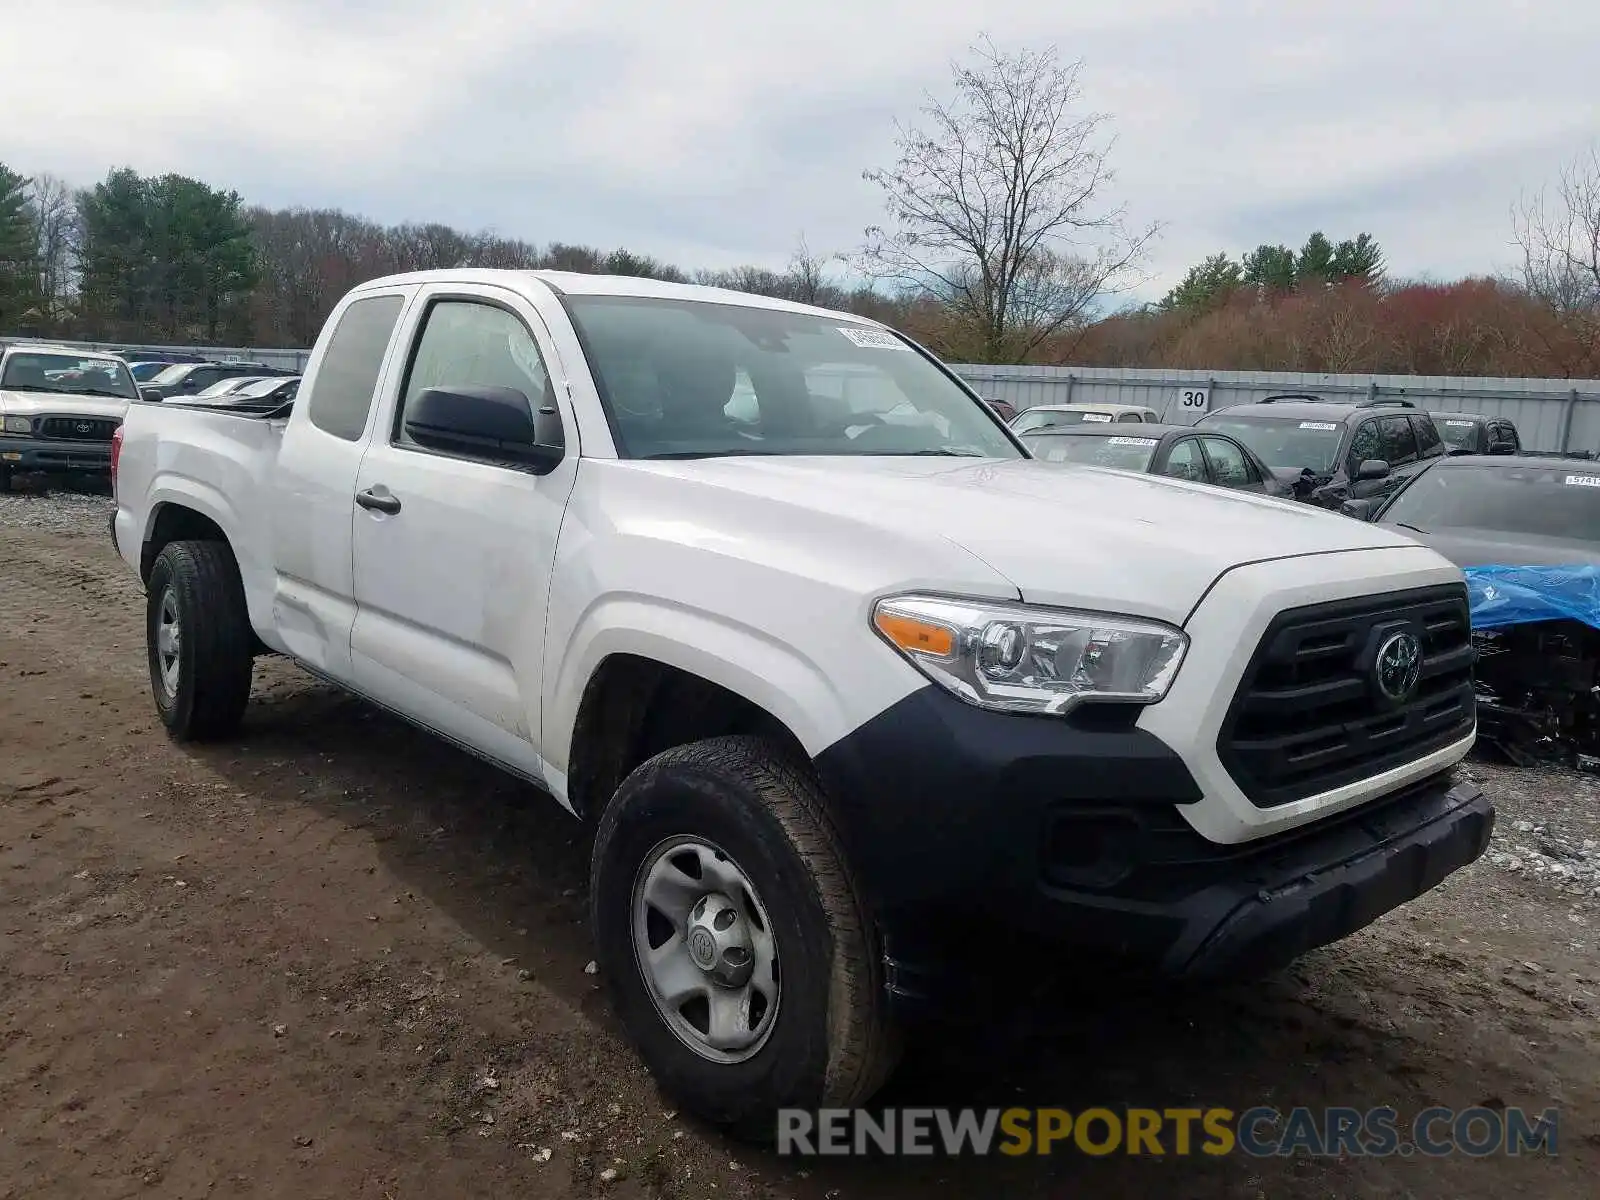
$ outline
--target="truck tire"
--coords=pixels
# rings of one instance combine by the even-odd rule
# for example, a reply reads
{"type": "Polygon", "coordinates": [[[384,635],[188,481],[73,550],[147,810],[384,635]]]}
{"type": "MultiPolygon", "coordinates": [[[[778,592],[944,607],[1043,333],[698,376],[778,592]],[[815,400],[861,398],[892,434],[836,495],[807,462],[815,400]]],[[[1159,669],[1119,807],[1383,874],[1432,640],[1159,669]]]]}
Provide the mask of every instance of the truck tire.
{"type": "Polygon", "coordinates": [[[670,749],[645,762],[622,783],[598,821],[591,866],[591,913],[600,966],[617,1013],[658,1083],[687,1109],[750,1140],[772,1140],[778,1108],[842,1107],[864,1103],[893,1070],[900,1046],[888,1014],[877,933],[848,868],[817,782],[773,743],[754,737],[728,735],[670,749]]]}
{"type": "Polygon", "coordinates": [[[162,550],[153,565],[147,587],[147,649],[153,696],[159,716],[171,735],[182,742],[226,738],[239,728],[251,689],[253,635],[236,560],[226,542],[209,541],[173,541],[162,550]]]}

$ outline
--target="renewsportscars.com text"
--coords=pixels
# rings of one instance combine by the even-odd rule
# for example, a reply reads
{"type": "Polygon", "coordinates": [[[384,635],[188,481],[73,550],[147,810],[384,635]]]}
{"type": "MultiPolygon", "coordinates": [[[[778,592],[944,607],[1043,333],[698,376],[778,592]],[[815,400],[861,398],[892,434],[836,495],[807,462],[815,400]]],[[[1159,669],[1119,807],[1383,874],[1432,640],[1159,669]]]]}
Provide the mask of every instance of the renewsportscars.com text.
{"type": "Polygon", "coordinates": [[[779,1111],[776,1146],[781,1155],[830,1156],[870,1155],[1017,1156],[1074,1153],[1090,1155],[1308,1157],[1424,1157],[1557,1154],[1558,1109],[1549,1108],[1535,1115],[1520,1108],[1427,1108],[1406,1119],[1395,1108],[1299,1107],[1284,1111],[1262,1105],[1239,1111],[1226,1108],[1088,1108],[1076,1112],[1062,1108],[956,1109],[912,1108],[875,1112],[841,1109],[779,1111]]]}

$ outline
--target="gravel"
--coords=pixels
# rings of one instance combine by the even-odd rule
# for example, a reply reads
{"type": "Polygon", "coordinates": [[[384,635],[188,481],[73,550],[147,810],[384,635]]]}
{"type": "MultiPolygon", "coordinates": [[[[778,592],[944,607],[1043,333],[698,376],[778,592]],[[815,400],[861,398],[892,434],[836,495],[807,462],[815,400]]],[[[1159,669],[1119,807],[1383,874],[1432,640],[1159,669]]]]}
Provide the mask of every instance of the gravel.
{"type": "Polygon", "coordinates": [[[47,533],[105,535],[110,514],[116,509],[110,496],[63,490],[42,494],[23,493],[15,491],[0,493],[0,527],[33,529],[47,533]]]}

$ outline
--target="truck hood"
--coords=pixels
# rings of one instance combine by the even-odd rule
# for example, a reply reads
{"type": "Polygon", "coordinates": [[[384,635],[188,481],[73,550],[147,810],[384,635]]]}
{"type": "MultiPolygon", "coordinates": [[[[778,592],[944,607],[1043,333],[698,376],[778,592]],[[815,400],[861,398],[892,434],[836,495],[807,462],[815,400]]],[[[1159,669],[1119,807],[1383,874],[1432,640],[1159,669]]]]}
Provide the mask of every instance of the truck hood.
{"type": "Polygon", "coordinates": [[[118,419],[124,418],[130,400],[54,392],[3,390],[0,394],[0,413],[19,416],[58,415],[118,419]]]}
{"type": "Polygon", "coordinates": [[[913,536],[941,535],[1005,578],[1023,599],[1033,603],[1093,607],[1182,623],[1218,575],[1243,563],[1329,552],[1415,546],[1414,540],[1392,530],[1291,501],[1263,498],[1164,478],[1033,460],[960,462],[951,459],[849,456],[825,458],[760,456],[627,464],[727,493],[725,502],[736,505],[739,495],[794,511],[795,523],[817,513],[839,518],[842,544],[852,523],[913,536]]]}

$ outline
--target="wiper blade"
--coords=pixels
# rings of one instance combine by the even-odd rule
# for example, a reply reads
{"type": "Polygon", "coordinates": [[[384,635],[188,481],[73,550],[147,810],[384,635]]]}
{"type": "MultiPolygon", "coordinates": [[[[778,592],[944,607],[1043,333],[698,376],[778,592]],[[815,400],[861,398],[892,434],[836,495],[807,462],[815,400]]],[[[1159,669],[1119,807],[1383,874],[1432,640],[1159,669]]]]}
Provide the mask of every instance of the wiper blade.
{"type": "Polygon", "coordinates": [[[1399,521],[1393,523],[1402,528],[1415,532],[1426,534],[1430,531],[1399,521]]]}
{"type": "Polygon", "coordinates": [[[926,449],[913,451],[874,451],[866,452],[865,456],[916,457],[921,456],[955,457],[964,458],[982,458],[986,456],[980,452],[945,449],[926,449]]]}
{"type": "Polygon", "coordinates": [[[126,399],[130,400],[134,398],[120,392],[101,389],[81,389],[77,394],[96,396],[117,399],[126,399]]]}

